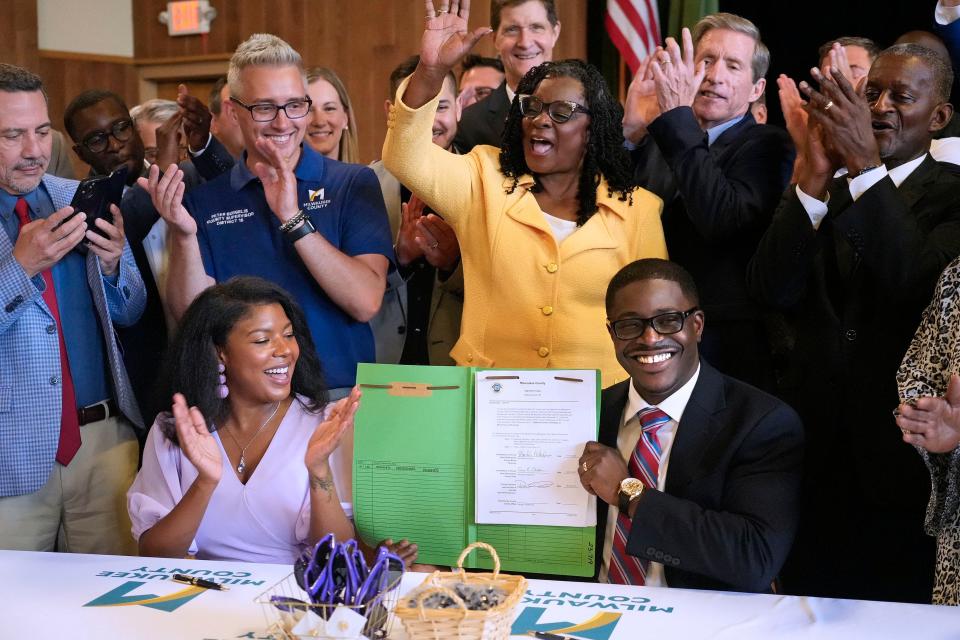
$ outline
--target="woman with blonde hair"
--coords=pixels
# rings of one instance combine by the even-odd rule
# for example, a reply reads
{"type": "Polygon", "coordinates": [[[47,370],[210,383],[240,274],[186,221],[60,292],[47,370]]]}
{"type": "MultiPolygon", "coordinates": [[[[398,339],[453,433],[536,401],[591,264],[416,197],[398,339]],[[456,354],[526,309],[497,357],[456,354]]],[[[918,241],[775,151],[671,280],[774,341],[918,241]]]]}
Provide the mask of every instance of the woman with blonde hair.
{"type": "Polygon", "coordinates": [[[356,163],[360,162],[356,120],[347,91],[343,83],[334,71],[325,67],[314,67],[307,70],[308,94],[313,102],[305,139],[315,150],[329,158],[343,162],[356,163]]]}

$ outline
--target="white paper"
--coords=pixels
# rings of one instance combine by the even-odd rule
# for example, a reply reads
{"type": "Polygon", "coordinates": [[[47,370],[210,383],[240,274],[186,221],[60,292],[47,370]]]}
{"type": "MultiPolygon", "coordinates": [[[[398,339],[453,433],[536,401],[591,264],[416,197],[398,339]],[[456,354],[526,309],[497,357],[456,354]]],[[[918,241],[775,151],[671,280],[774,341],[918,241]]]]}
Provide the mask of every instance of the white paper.
{"type": "Polygon", "coordinates": [[[475,438],[476,472],[475,495],[477,523],[584,527],[596,525],[595,503],[579,482],[578,461],[586,442],[596,439],[597,417],[596,370],[550,370],[516,371],[494,370],[475,373],[475,438]]]}

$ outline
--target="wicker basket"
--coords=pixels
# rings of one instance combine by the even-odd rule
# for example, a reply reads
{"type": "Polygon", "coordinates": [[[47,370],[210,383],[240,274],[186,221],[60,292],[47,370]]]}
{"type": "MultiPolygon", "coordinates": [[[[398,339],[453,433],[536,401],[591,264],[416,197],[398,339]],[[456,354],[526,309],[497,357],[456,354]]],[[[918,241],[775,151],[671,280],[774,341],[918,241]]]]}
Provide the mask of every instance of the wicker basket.
{"type": "MultiPolygon", "coordinates": [[[[296,640],[326,636],[295,634],[293,629],[305,614],[308,609],[325,620],[341,605],[314,604],[302,601],[307,597],[292,574],[259,595],[256,600],[262,607],[271,637],[279,639],[296,640]],[[287,606],[277,606],[285,603],[297,603],[287,606]]],[[[399,583],[399,579],[373,600],[366,604],[346,607],[366,617],[367,621],[362,631],[364,635],[372,640],[378,640],[388,637],[392,621],[388,611],[396,605],[399,583]]]]}
{"type": "Polygon", "coordinates": [[[509,638],[514,609],[526,590],[526,581],[523,576],[500,574],[500,561],[494,547],[482,542],[475,542],[464,549],[457,562],[457,571],[447,572],[435,572],[419,587],[399,600],[394,613],[402,622],[411,640],[492,640],[509,638]],[[489,610],[479,611],[468,610],[462,599],[452,590],[451,586],[461,583],[482,586],[493,586],[502,589],[507,595],[503,602],[489,610]],[[491,555],[494,563],[494,573],[467,573],[463,568],[463,563],[468,554],[478,548],[485,550],[491,555]],[[446,594],[458,604],[458,608],[428,609],[423,606],[424,598],[437,592],[446,594]]]}

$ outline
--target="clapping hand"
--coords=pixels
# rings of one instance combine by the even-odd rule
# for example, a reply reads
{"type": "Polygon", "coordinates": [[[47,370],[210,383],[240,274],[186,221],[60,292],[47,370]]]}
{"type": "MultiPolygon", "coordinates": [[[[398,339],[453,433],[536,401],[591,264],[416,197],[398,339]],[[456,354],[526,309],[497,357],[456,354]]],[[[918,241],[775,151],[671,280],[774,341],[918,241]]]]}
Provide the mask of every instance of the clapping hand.
{"type": "Polygon", "coordinates": [[[666,50],[658,49],[656,56],[658,64],[654,64],[652,68],[658,102],[662,113],[681,106],[692,106],[705,76],[705,65],[703,61],[696,64],[692,37],[688,28],[683,28],[682,33],[683,52],[673,37],[666,39],[666,50]]]}
{"type": "Polygon", "coordinates": [[[865,167],[881,165],[878,146],[873,131],[871,111],[865,97],[856,91],[847,79],[840,73],[833,73],[829,76],[822,74],[818,68],[812,68],[811,75],[820,85],[819,92],[806,82],[801,82],[799,88],[809,99],[804,108],[811,120],[823,128],[823,139],[828,142],[828,151],[839,157],[851,176],[857,176],[865,167]]]}
{"type": "Polygon", "coordinates": [[[636,144],[646,136],[648,124],[660,115],[660,110],[653,73],[653,67],[658,66],[656,52],[647,56],[641,63],[628,88],[624,107],[623,128],[624,139],[636,144]]]}
{"type": "Polygon", "coordinates": [[[317,426],[308,443],[304,461],[308,471],[313,478],[329,478],[330,474],[329,463],[329,457],[339,445],[342,436],[353,424],[354,417],[359,405],[361,394],[358,387],[354,387],[349,395],[336,403],[327,418],[317,426]]]}
{"type": "Polygon", "coordinates": [[[138,185],[145,189],[150,195],[153,203],[158,212],[171,228],[184,235],[194,235],[197,231],[196,222],[182,204],[185,187],[183,180],[183,171],[178,168],[176,164],[170,164],[162,177],[158,165],[151,166],[147,177],[137,178],[138,185]]]}
{"type": "Polygon", "coordinates": [[[179,84],[177,102],[180,108],[180,112],[183,122],[183,130],[190,148],[196,152],[204,148],[208,140],[212,116],[207,106],[195,96],[190,95],[185,84],[179,84]]]}
{"type": "Polygon", "coordinates": [[[299,210],[296,177],[292,168],[282,156],[280,151],[272,141],[264,137],[258,137],[255,143],[257,151],[262,155],[266,162],[256,162],[253,168],[254,172],[261,180],[268,206],[281,223],[285,222],[297,214],[299,210]]]}
{"type": "Polygon", "coordinates": [[[198,481],[218,485],[222,475],[222,461],[221,450],[215,439],[208,429],[202,413],[195,407],[188,407],[184,396],[177,392],[173,397],[172,413],[174,417],[177,435],[180,448],[198,472],[198,481]]]}
{"type": "Polygon", "coordinates": [[[948,453],[960,446],[960,375],[952,374],[944,397],[922,397],[917,399],[915,407],[905,403],[899,406],[896,421],[903,434],[903,441],[925,449],[932,453],[948,453]]]}

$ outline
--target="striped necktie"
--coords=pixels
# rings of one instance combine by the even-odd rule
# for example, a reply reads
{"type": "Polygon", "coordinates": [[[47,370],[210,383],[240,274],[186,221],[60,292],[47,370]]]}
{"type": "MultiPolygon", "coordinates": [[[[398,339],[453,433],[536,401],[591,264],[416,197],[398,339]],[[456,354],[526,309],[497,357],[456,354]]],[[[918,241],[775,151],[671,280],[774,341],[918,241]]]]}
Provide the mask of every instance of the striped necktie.
{"type": "MultiPolygon", "coordinates": [[[[639,410],[637,416],[643,429],[628,463],[628,469],[632,477],[641,480],[645,487],[656,489],[658,477],[661,450],[657,435],[658,430],[671,420],[668,415],[654,405],[639,410]]],[[[625,513],[619,513],[617,519],[608,571],[608,579],[610,583],[640,585],[645,584],[645,576],[647,561],[628,554],[626,548],[632,522],[625,513]]]]}
{"type": "MultiPolygon", "coordinates": [[[[47,268],[41,273],[45,286],[42,297],[54,321],[58,336],[62,410],[59,440],[55,458],[62,465],[67,466],[81,447],[81,437],[75,393],[63,331],[63,323],[61,318],[51,270],[47,268]]],[[[15,210],[21,229],[30,222],[28,204],[22,196],[16,201],[15,210]]]]}

